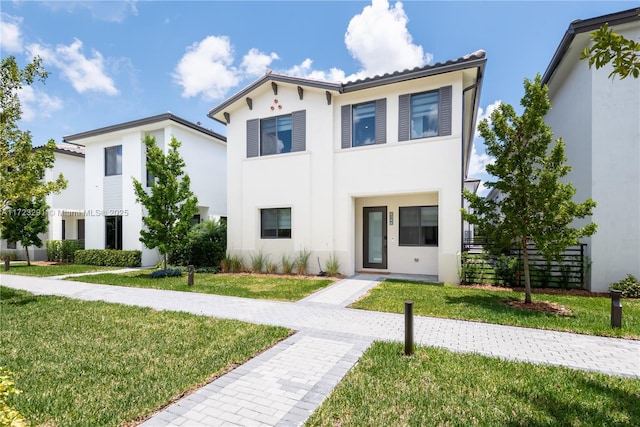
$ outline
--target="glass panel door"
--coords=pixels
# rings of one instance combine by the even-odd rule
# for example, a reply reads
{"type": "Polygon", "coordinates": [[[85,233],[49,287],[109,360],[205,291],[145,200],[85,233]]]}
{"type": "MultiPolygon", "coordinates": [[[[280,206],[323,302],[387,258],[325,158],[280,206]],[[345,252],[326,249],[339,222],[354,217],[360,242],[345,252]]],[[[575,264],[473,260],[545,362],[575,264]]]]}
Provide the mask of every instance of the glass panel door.
{"type": "Polygon", "coordinates": [[[363,210],[363,268],[374,268],[387,269],[387,229],[386,225],[387,207],[365,207],[363,210]]]}

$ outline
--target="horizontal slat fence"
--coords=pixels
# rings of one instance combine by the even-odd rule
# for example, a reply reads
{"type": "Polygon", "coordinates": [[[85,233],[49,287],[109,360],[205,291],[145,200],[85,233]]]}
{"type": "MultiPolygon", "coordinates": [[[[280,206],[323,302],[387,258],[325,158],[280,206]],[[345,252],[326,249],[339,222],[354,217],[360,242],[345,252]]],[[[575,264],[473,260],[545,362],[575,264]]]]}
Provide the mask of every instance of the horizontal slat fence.
{"type": "MultiPolygon", "coordinates": [[[[509,286],[524,286],[523,262],[522,261],[522,249],[513,249],[496,256],[489,253],[490,242],[465,240],[461,260],[460,281],[466,284],[491,284],[509,286]]],[[[570,247],[561,254],[559,259],[549,261],[532,245],[528,245],[528,253],[531,283],[532,287],[557,288],[584,288],[588,267],[585,251],[586,243],[570,247]]]]}

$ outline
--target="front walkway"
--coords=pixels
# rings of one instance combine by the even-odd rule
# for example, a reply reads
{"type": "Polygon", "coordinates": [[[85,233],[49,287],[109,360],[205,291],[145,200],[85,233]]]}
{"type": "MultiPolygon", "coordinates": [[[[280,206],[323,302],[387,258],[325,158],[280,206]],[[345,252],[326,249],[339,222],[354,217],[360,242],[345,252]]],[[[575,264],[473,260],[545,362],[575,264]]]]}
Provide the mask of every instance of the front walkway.
{"type": "MultiPolygon", "coordinates": [[[[301,331],[247,363],[166,409],[147,421],[144,426],[284,425],[301,425],[358,359],[373,340],[402,341],[404,337],[404,315],[373,312],[344,308],[383,279],[372,275],[360,275],[340,281],[321,291],[296,303],[278,302],[203,294],[121,287],[17,276],[0,275],[0,284],[40,294],[51,294],[86,300],[97,300],[248,321],[253,323],[282,326],[301,331]]],[[[416,344],[441,347],[460,352],[471,352],[508,359],[564,366],[614,375],[640,378],[640,341],[610,338],[455,320],[415,316],[414,335],[416,344]]]]}

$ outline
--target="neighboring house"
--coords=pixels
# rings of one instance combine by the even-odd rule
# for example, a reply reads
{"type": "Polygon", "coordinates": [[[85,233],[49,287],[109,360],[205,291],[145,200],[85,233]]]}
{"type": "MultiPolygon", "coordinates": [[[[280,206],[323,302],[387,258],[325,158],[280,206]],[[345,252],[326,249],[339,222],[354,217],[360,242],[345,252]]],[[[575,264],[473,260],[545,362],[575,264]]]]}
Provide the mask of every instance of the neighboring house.
{"type": "Polygon", "coordinates": [[[486,59],[483,50],[455,60],[346,83],[336,83],[284,75],[270,72],[211,110],[209,116],[227,126],[228,156],[228,250],[247,259],[258,252],[269,255],[272,262],[280,262],[282,255],[293,256],[301,251],[311,251],[310,272],[318,272],[318,258],[323,265],[332,254],[340,260],[340,273],[350,275],[357,271],[438,275],[440,280],[456,282],[458,278],[458,256],[462,243],[461,194],[469,162],[480,90],[486,59]]]}
{"type": "MultiPolygon", "coordinates": [[[[46,240],[84,240],[84,234],[84,148],[71,145],[58,145],[54,151],[55,159],[54,166],[45,172],[45,181],[54,181],[62,173],[68,184],[66,189],[57,194],[50,194],[47,198],[49,223],[48,231],[40,236],[43,243],[42,248],[29,247],[31,260],[46,260],[46,240]]],[[[0,251],[15,251],[19,259],[26,259],[24,248],[19,243],[2,241],[0,243],[0,251]]]]}
{"type": "Polygon", "coordinates": [[[191,180],[191,189],[198,198],[199,212],[194,221],[226,217],[226,138],[217,133],[168,113],[93,130],[64,137],[65,142],[77,144],[85,147],[86,165],[84,176],[85,186],[85,248],[90,249],[105,249],[142,250],[142,266],[154,265],[161,258],[156,249],[147,249],[139,240],[144,212],[142,205],[137,203],[133,185],[133,177],[150,187],[152,177],[146,171],[146,147],[142,141],[147,133],[154,136],[159,146],[167,153],[172,136],[181,141],[180,154],[186,164],[185,169],[191,180]]]}
{"type": "Polygon", "coordinates": [[[573,169],[567,178],[577,189],[575,200],[582,201],[589,197],[598,203],[591,218],[598,226],[597,234],[585,240],[591,263],[591,291],[607,291],[611,283],[622,279],[630,273],[640,277],[640,79],[609,77],[612,68],[590,69],[586,60],[580,60],[581,51],[590,45],[590,33],[606,23],[616,32],[632,40],[640,41],[640,7],[625,11],[583,20],[576,20],[570,24],[543,77],[543,83],[548,85],[552,108],[546,118],[556,138],[562,137],[566,145],[566,156],[573,169]]]}
{"type": "MultiPolygon", "coordinates": [[[[463,239],[465,244],[470,243],[474,241],[475,233],[475,226],[471,224],[466,221],[463,221],[463,239]]],[[[476,193],[479,187],[481,181],[478,179],[467,179],[464,183],[464,188],[474,194],[476,193]]],[[[465,198],[463,201],[463,207],[468,213],[473,213],[473,209],[470,208],[469,203],[465,198]]]]}

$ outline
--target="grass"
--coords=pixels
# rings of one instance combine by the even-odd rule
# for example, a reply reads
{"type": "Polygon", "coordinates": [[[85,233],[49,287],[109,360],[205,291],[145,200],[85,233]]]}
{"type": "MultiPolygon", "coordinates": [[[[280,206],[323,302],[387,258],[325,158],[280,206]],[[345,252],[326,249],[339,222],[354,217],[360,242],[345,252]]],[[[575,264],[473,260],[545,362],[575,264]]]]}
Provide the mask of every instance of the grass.
{"type": "Polygon", "coordinates": [[[623,299],[623,320],[621,329],[612,329],[610,319],[611,303],[610,298],[567,295],[532,294],[533,301],[545,301],[563,305],[571,310],[571,315],[562,315],[522,310],[505,305],[504,300],[524,300],[524,293],[498,290],[486,290],[453,285],[421,283],[392,280],[386,280],[373,289],[367,296],[351,305],[352,308],[399,313],[404,312],[404,300],[414,300],[414,314],[417,315],[479,321],[491,323],[580,333],[594,335],[621,337],[640,339],[640,300],[623,299]]]}
{"type": "Polygon", "coordinates": [[[62,426],[119,426],[143,418],[182,394],[204,384],[287,336],[290,332],[283,328],[262,326],[231,320],[222,320],[188,314],[98,302],[80,301],[51,296],[35,296],[26,292],[0,287],[0,311],[2,315],[2,333],[0,337],[0,364],[14,373],[13,378],[22,394],[10,398],[9,405],[20,411],[33,425],[62,426]]]}
{"type": "Polygon", "coordinates": [[[297,301],[331,284],[333,280],[321,279],[278,277],[264,275],[235,275],[202,273],[194,275],[194,286],[188,287],[186,277],[155,279],[150,278],[148,272],[135,272],[120,274],[103,274],[75,277],[69,280],[112,285],[170,290],[194,292],[250,298],[286,301],[297,301]]]}
{"type": "Polygon", "coordinates": [[[4,271],[3,267],[0,273],[7,274],[42,277],[84,273],[99,271],[105,271],[119,269],[115,267],[110,267],[86,265],[67,264],[49,265],[43,265],[33,264],[29,267],[26,263],[18,263],[12,262],[9,271],[4,271]]]}
{"type": "Polygon", "coordinates": [[[307,422],[306,426],[438,426],[496,425],[509,426],[602,426],[606,425],[635,426],[640,425],[640,379],[622,378],[564,368],[508,361],[478,355],[453,353],[443,349],[418,347],[413,356],[407,357],[401,354],[402,346],[396,343],[376,342],[372,346],[307,422]]]}

